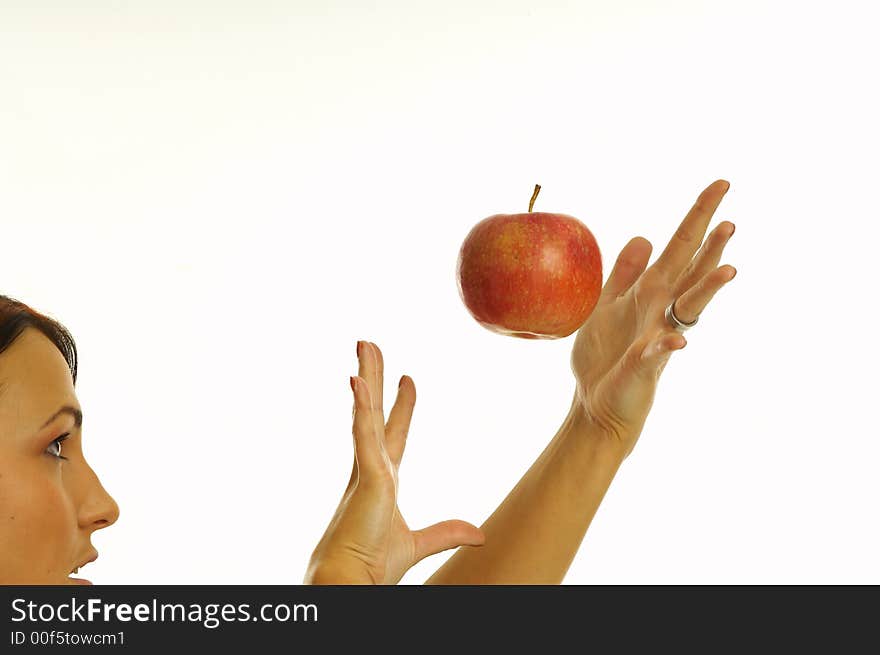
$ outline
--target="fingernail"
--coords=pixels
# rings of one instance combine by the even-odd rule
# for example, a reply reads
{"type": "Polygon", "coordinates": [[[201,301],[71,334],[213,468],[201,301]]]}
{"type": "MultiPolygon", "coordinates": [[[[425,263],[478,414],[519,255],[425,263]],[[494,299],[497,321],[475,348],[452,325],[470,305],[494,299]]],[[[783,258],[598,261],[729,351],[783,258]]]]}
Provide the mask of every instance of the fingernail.
{"type": "Polygon", "coordinates": [[[356,388],[356,379],[354,376],[350,376],[350,384],[353,392],[356,388]]]}
{"type": "Polygon", "coordinates": [[[358,339],[356,346],[356,353],[358,358],[360,357],[361,351],[361,343],[363,343],[359,340],[358,339]]]}
{"type": "Polygon", "coordinates": [[[399,389],[402,385],[405,376],[401,376],[400,380],[399,381],[398,387],[399,389]]]}

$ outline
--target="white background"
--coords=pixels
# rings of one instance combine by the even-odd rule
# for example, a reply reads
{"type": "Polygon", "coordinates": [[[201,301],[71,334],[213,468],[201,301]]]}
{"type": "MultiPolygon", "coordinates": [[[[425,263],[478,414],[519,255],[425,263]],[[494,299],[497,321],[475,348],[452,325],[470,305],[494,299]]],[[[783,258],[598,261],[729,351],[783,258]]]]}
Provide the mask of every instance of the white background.
{"type": "MultiPolygon", "coordinates": [[[[619,471],[566,578],[566,583],[880,583],[878,497],[876,249],[878,160],[876,7],[870,2],[411,2],[53,2],[0,0],[0,290],[60,319],[78,341],[86,455],[122,508],[120,521],[93,538],[102,556],[85,571],[95,583],[298,583],[349,477],[351,458],[351,389],[357,338],[376,341],[385,353],[388,399],[403,372],[414,378],[419,396],[400,476],[400,508],[413,529],[450,517],[483,522],[557,431],[574,386],[568,359],[573,340],[529,341],[494,335],[473,321],[458,298],[454,274],[458,246],[471,227],[488,214],[525,212],[534,184],[543,185],[535,209],[577,215],[599,239],[607,278],[617,252],[639,234],[654,244],[653,263],[702,188],[722,177],[732,184],[709,229],[727,219],[738,227],[721,263],[735,265],[739,275],[711,304],[663,374],[655,403],[636,450],[619,471]]],[[[417,564],[402,582],[422,583],[450,553],[417,564]]]]}

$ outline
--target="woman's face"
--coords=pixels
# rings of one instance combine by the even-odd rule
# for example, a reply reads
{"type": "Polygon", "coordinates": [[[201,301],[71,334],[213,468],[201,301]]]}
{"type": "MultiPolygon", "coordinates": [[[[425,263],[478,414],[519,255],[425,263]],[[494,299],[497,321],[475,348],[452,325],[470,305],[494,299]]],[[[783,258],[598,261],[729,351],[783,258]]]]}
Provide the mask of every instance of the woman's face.
{"type": "Polygon", "coordinates": [[[84,458],[82,450],[82,431],[77,419],[80,410],[67,363],[58,348],[39,330],[28,328],[0,355],[0,584],[89,584],[69,576],[74,569],[95,558],[98,554],[90,542],[93,532],[113,524],[118,518],[118,506],[103,488],[84,458]]]}

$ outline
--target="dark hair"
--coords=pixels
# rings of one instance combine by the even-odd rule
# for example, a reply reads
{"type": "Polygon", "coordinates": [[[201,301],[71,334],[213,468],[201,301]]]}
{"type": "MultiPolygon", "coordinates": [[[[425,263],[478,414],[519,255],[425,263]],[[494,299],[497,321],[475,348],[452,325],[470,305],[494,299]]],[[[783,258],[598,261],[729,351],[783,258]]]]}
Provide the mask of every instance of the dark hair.
{"type": "Polygon", "coordinates": [[[65,358],[72,375],[74,386],[77,378],[77,351],[73,337],[65,327],[51,318],[36,311],[19,301],[0,294],[0,353],[4,352],[17,338],[28,327],[36,328],[52,341],[65,358]]]}

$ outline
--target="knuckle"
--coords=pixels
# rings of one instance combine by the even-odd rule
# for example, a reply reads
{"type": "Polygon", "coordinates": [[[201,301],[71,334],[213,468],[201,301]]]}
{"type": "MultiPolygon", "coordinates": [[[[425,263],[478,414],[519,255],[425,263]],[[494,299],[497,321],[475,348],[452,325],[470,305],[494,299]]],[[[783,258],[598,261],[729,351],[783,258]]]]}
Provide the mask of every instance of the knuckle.
{"type": "Polygon", "coordinates": [[[675,233],[674,238],[680,241],[689,243],[693,238],[694,235],[692,230],[688,226],[682,225],[677,229],[675,233]]]}

